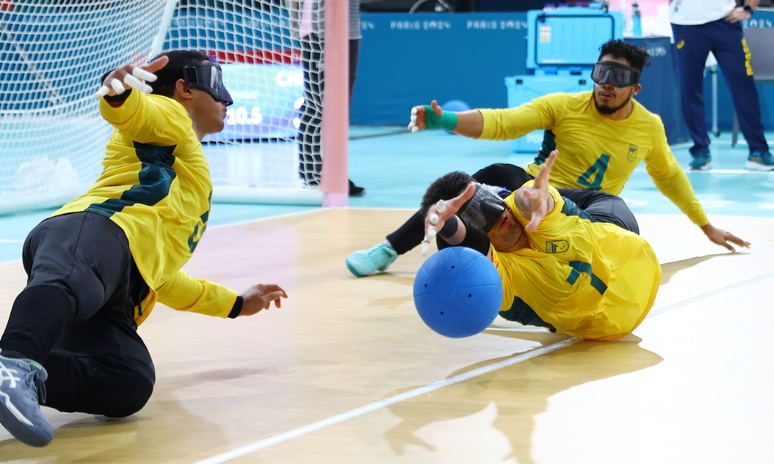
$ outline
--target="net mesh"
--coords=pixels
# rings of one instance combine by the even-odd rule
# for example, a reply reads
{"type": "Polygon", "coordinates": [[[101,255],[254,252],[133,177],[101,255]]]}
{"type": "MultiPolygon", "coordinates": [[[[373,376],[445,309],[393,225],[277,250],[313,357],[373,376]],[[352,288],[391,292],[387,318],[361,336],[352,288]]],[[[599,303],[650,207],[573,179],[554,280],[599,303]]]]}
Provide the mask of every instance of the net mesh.
{"type": "Polygon", "coordinates": [[[58,206],[86,191],[102,171],[101,160],[112,129],[100,116],[94,94],[103,73],[128,62],[138,65],[160,50],[183,49],[202,51],[222,65],[224,82],[235,102],[228,110],[225,131],[206,137],[202,143],[211,168],[216,201],[265,201],[285,203],[317,203],[321,197],[316,189],[321,168],[322,40],[324,25],[322,1],[245,0],[227,1],[201,0],[0,0],[0,214],[58,206]]]}
{"type": "MultiPolygon", "coordinates": [[[[186,49],[202,51],[221,63],[224,82],[234,100],[234,104],[228,108],[225,131],[205,137],[205,153],[210,163],[216,198],[224,199],[226,192],[251,196],[250,190],[297,191],[288,195],[289,201],[298,200],[305,186],[315,188],[319,185],[321,162],[322,60],[323,5],[321,1],[309,0],[303,2],[242,0],[223,2],[200,0],[180,1],[170,24],[163,49],[186,49]]],[[[322,198],[315,194],[309,198],[322,198]]]]}
{"type": "Polygon", "coordinates": [[[101,159],[112,129],[99,115],[97,103],[93,96],[101,75],[106,71],[127,62],[139,63],[145,60],[161,21],[165,0],[73,1],[14,0],[0,3],[0,213],[58,206],[85,191],[101,172],[101,159]]]}

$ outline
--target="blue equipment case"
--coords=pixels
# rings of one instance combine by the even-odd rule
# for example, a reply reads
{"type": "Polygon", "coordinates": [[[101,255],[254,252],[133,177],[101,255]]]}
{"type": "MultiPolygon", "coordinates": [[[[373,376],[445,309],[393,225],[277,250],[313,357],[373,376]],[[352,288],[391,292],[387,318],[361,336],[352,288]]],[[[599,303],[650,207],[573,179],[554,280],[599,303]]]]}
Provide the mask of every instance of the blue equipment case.
{"type": "MultiPolygon", "coordinates": [[[[593,90],[594,84],[590,77],[591,71],[599,56],[599,46],[611,39],[619,39],[623,37],[623,15],[619,12],[607,12],[598,7],[568,7],[549,10],[532,10],[527,13],[528,34],[527,39],[527,67],[529,74],[505,78],[509,108],[517,107],[536,98],[550,93],[565,92],[569,93],[593,90]]],[[[517,152],[536,152],[540,149],[543,138],[543,131],[535,131],[511,142],[511,150],[517,152]]]]}

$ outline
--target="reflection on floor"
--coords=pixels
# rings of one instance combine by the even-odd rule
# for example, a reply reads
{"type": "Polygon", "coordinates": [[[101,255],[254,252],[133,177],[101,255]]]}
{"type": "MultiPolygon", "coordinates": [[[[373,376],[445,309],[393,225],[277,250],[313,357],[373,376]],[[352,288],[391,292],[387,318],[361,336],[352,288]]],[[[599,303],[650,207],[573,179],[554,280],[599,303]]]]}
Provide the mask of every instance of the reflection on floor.
{"type": "MultiPolygon", "coordinates": [[[[466,339],[447,339],[429,331],[415,312],[411,293],[413,277],[424,259],[417,249],[403,256],[385,273],[362,279],[353,278],[342,263],[348,252],[381,241],[385,232],[408,217],[412,211],[350,208],[319,211],[212,229],[185,270],[196,277],[217,281],[240,291],[255,282],[279,282],[291,296],[282,306],[250,318],[220,320],[158,308],[139,330],[157,364],[157,385],[151,401],[137,416],[111,423],[86,415],[45,411],[55,428],[55,441],[46,449],[27,448],[0,431],[0,454],[5,462],[59,462],[190,462],[451,463],[484,462],[534,463],[769,462],[774,452],[774,397],[769,393],[774,377],[768,358],[774,347],[769,328],[774,322],[768,290],[774,280],[774,218],[719,218],[720,223],[753,243],[753,251],[731,255],[707,241],[696,227],[676,215],[641,215],[641,234],[652,244],[664,266],[664,277],[653,312],[632,335],[613,343],[580,342],[499,319],[483,333],[466,339]],[[538,350],[551,352],[530,358],[538,350]]],[[[6,320],[12,300],[25,283],[19,262],[0,265],[0,273],[11,276],[0,291],[0,324],[6,320]]]]}

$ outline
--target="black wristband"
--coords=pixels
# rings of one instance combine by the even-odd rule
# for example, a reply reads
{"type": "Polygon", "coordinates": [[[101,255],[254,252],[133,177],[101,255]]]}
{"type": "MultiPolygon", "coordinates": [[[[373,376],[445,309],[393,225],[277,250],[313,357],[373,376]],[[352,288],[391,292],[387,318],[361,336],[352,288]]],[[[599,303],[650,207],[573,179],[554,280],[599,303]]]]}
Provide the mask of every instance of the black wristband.
{"type": "Polygon", "coordinates": [[[238,317],[241,312],[243,305],[244,300],[242,296],[238,296],[228,316],[226,317],[233,319],[237,317],[238,317]]]}
{"type": "Polygon", "coordinates": [[[486,233],[482,230],[473,226],[465,218],[460,218],[466,228],[466,235],[463,241],[457,246],[461,246],[474,249],[485,255],[488,254],[490,246],[490,241],[486,233]]]}
{"type": "Polygon", "coordinates": [[[445,221],[443,228],[437,234],[446,239],[448,239],[454,236],[458,229],[458,225],[457,216],[455,215],[445,221]]]}
{"type": "Polygon", "coordinates": [[[744,11],[745,11],[751,15],[751,16],[753,15],[755,11],[748,5],[744,5],[743,7],[744,11]]]}
{"type": "Polygon", "coordinates": [[[129,88],[124,93],[113,96],[105,95],[103,98],[108,102],[116,103],[125,101],[130,95],[132,90],[133,89],[129,88]]]}

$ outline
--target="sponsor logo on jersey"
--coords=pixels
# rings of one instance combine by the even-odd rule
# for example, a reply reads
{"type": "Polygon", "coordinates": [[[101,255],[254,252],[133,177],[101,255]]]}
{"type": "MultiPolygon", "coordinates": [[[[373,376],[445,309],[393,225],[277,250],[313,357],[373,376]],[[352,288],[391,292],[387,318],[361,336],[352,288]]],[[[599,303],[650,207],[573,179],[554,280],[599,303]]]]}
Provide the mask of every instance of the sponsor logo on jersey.
{"type": "Polygon", "coordinates": [[[552,254],[557,253],[561,253],[566,252],[569,248],[569,243],[565,240],[557,240],[553,241],[546,241],[546,253],[552,254]]]}
{"type": "Polygon", "coordinates": [[[627,157],[628,161],[633,162],[637,159],[638,146],[630,144],[627,157]]]}

